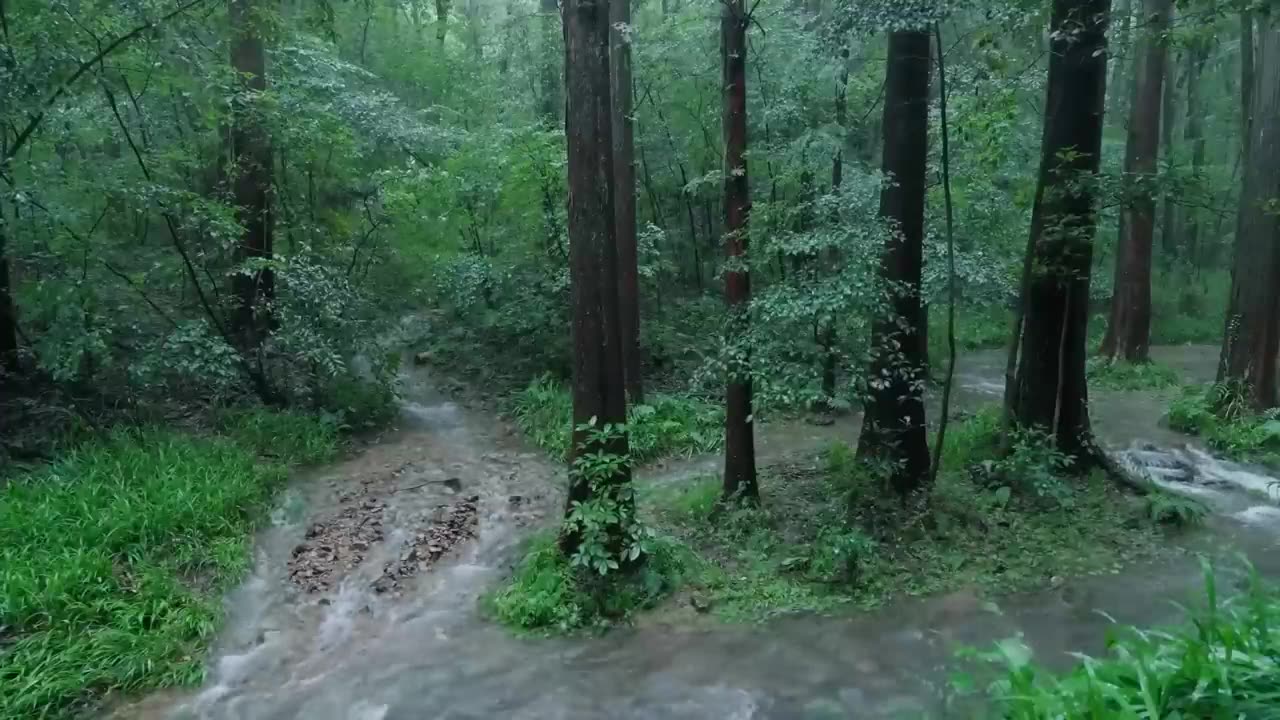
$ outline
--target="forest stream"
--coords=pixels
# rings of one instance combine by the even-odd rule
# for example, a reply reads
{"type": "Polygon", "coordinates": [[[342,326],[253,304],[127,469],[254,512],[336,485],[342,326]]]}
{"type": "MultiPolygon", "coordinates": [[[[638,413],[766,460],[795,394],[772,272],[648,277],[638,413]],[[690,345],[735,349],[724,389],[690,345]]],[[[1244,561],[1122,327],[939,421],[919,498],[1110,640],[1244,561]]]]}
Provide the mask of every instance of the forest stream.
{"type": "MultiPolygon", "coordinates": [[[[558,517],[563,469],[532,449],[505,423],[440,393],[427,369],[406,371],[400,427],[342,463],[299,477],[284,496],[259,540],[252,576],[227,598],[228,623],[213,652],[205,685],[195,692],[161,693],[115,710],[114,718],[253,720],[410,720],[422,718],[787,718],[892,717],[941,714],[957,645],[983,646],[1020,633],[1048,666],[1070,666],[1070,651],[1100,652],[1111,621],[1149,626],[1178,618],[1174,602],[1192,600],[1203,584],[1197,551],[1246,554],[1264,575],[1280,576],[1280,499],[1269,478],[1245,467],[1218,461],[1158,423],[1169,397],[1156,393],[1095,391],[1091,407],[1097,434],[1118,459],[1144,471],[1172,490],[1202,498],[1216,511],[1206,529],[1178,537],[1178,553],[1116,574],[1065,581],[1038,592],[987,600],[970,591],[893,603],[879,611],[831,617],[792,616],[760,625],[685,624],[658,616],[598,637],[522,638],[480,616],[476,599],[506,574],[522,538],[558,517]],[[329,552],[330,533],[355,560],[330,575],[305,565],[307,553],[329,552]]],[[[759,428],[761,464],[856,438],[856,418],[826,426],[779,422],[759,428]]],[[[967,410],[999,400],[1004,360],[998,351],[966,354],[957,371],[957,407],[967,410]]],[[[1158,348],[1153,355],[1194,382],[1212,379],[1216,347],[1158,348]]],[[[693,458],[640,472],[641,482],[676,482],[716,468],[718,458],[693,458]]]]}

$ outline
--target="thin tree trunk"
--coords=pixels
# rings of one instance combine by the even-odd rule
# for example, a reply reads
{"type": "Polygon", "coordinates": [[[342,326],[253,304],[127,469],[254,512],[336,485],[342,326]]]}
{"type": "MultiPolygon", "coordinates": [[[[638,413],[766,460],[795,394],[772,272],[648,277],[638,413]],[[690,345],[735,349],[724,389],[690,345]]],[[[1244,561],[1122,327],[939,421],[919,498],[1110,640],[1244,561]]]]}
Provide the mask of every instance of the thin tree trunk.
{"type": "MultiPolygon", "coordinates": [[[[1166,75],[1164,79],[1163,96],[1160,117],[1161,151],[1168,164],[1174,159],[1174,141],[1177,122],[1177,104],[1178,84],[1176,80],[1179,59],[1176,53],[1171,58],[1166,50],[1166,75]]],[[[1174,193],[1163,192],[1163,206],[1160,226],[1161,242],[1165,264],[1171,264],[1178,259],[1179,251],[1178,243],[1177,210],[1174,193]]],[[[1170,18],[1173,14],[1172,0],[1169,0],[1171,9],[1170,18]]]]}
{"type": "Polygon", "coordinates": [[[1113,13],[1115,31],[1110,45],[1114,48],[1110,81],[1109,113],[1119,118],[1128,108],[1124,104],[1129,100],[1124,89],[1128,86],[1124,81],[1127,68],[1134,64],[1127,59],[1127,54],[1135,51],[1130,45],[1130,31],[1132,19],[1132,0],[1119,0],[1119,5],[1113,13]]]}
{"type": "Polygon", "coordinates": [[[1106,76],[1106,23],[1111,0],[1053,0],[1051,45],[1041,164],[1031,227],[1031,253],[1016,377],[1007,392],[1012,394],[1007,401],[1019,426],[1047,431],[1058,449],[1075,459],[1076,467],[1082,470],[1098,460],[1089,422],[1085,369],[1089,288],[1096,217],[1095,197],[1089,179],[1098,173],[1101,152],[1106,76]]]}
{"type": "Polygon", "coordinates": [[[619,281],[620,317],[627,392],[632,403],[644,402],[644,386],[641,367],[639,287],[636,206],[636,177],[634,157],[633,97],[630,38],[631,29],[630,0],[611,0],[611,54],[610,58],[612,105],[615,223],[619,264],[619,281]]]}
{"type": "MultiPolygon", "coordinates": [[[[230,157],[233,164],[233,198],[238,221],[243,229],[235,254],[237,265],[253,260],[269,260],[272,256],[273,223],[269,193],[272,186],[273,164],[270,137],[251,106],[267,89],[266,60],[263,40],[255,22],[254,0],[230,0],[230,16],[235,35],[231,50],[231,63],[238,76],[245,78],[245,93],[232,107],[231,148],[230,157]]],[[[245,348],[257,346],[269,322],[263,315],[262,302],[270,303],[274,296],[274,273],[269,267],[235,274],[232,285],[237,304],[231,328],[245,348]]]]}
{"type": "Polygon", "coordinates": [[[451,8],[451,0],[435,0],[436,26],[436,37],[439,44],[443,45],[447,37],[448,27],[448,18],[451,8]]]}
{"type": "MultiPolygon", "coordinates": [[[[843,183],[844,159],[844,147],[847,140],[847,89],[849,78],[849,71],[848,67],[850,51],[847,39],[842,39],[839,60],[840,64],[834,101],[835,119],[841,134],[840,143],[832,160],[831,183],[832,193],[839,193],[843,183]]],[[[836,349],[837,337],[835,316],[824,319],[820,340],[820,344],[823,350],[822,367],[822,393],[829,408],[835,408],[838,354],[836,349]]],[[[840,252],[833,247],[828,254],[829,271],[834,274],[839,272],[840,252]]],[[[838,222],[838,215],[832,219],[838,222]]]]}
{"type": "MultiPolygon", "coordinates": [[[[1207,145],[1204,133],[1204,111],[1201,105],[1201,89],[1203,74],[1209,55],[1209,44],[1199,40],[1187,53],[1186,88],[1186,121],[1184,131],[1184,139],[1192,148],[1191,164],[1193,177],[1199,181],[1202,177],[1207,157],[1207,145]]],[[[1184,210],[1184,239],[1186,264],[1189,269],[1200,265],[1200,209],[1192,207],[1184,210]]]]}
{"type": "Polygon", "coordinates": [[[558,63],[559,47],[561,36],[556,27],[561,19],[557,0],[540,0],[540,17],[542,36],[542,60],[539,74],[542,91],[542,101],[541,114],[548,126],[557,125],[564,109],[563,87],[558,63]]]}
{"type": "Polygon", "coordinates": [[[7,250],[8,227],[2,209],[0,209],[0,386],[4,386],[7,375],[16,374],[18,369],[17,360],[18,341],[16,308],[12,298],[11,283],[11,274],[7,250]]]}
{"type": "Polygon", "coordinates": [[[1242,11],[1240,18],[1241,77],[1241,118],[1243,157],[1249,158],[1252,135],[1253,105],[1252,99],[1255,91],[1255,56],[1254,21],[1252,11],[1242,11]]]}
{"type": "Polygon", "coordinates": [[[1233,280],[1218,379],[1242,383],[1254,408],[1261,410],[1277,405],[1277,352],[1280,347],[1280,216],[1273,206],[1280,194],[1280,23],[1272,20],[1258,29],[1259,62],[1255,72],[1257,82],[1252,86],[1249,152],[1246,158],[1244,185],[1240,201],[1233,280]]]}
{"type": "MultiPolygon", "coordinates": [[[[628,453],[626,436],[617,436],[602,444],[584,427],[595,421],[597,428],[626,422],[626,405],[617,286],[617,256],[614,234],[612,138],[609,55],[609,13],[607,3],[596,0],[565,0],[563,14],[565,47],[566,115],[569,190],[568,209],[573,319],[573,437],[570,468],[576,459],[597,452],[624,456],[628,453]]],[[[630,467],[624,462],[610,476],[592,481],[572,471],[565,516],[572,512],[574,505],[604,496],[620,504],[620,515],[632,512],[634,501],[629,491],[630,467]]],[[[560,543],[566,554],[572,555],[583,541],[579,529],[567,526],[560,543]]],[[[621,522],[614,520],[606,530],[612,542],[620,542],[621,522]]]]}
{"type": "Polygon", "coordinates": [[[871,380],[857,453],[860,459],[888,461],[891,465],[891,485],[903,496],[925,485],[930,465],[923,397],[923,370],[925,366],[919,334],[924,324],[921,288],[928,146],[929,95],[931,71],[931,34],[924,29],[892,32],[889,39],[884,110],[883,172],[892,182],[881,189],[879,213],[891,225],[881,257],[880,273],[889,303],[887,310],[873,322],[871,380]]]}
{"type": "MultiPolygon", "coordinates": [[[[721,45],[723,102],[725,247],[727,258],[724,276],[726,304],[728,308],[728,345],[740,344],[747,327],[751,289],[747,255],[751,201],[746,155],[748,143],[746,68],[747,53],[746,34],[750,21],[743,0],[723,0],[721,15],[721,45]]],[[[723,482],[724,498],[754,502],[759,497],[755,460],[750,357],[738,357],[729,366],[726,389],[725,463],[723,482]]]]}
{"type": "Polygon", "coordinates": [[[1168,27],[1172,10],[1172,0],[1143,0],[1143,14],[1149,24],[1144,33],[1138,71],[1135,75],[1136,91],[1129,124],[1125,162],[1126,202],[1122,210],[1124,217],[1123,231],[1116,253],[1114,287],[1107,330],[1100,352],[1109,359],[1120,357],[1129,362],[1146,362],[1149,358],[1151,307],[1151,275],[1155,204],[1152,187],[1157,171],[1166,59],[1167,53],[1162,35],[1168,27]]]}

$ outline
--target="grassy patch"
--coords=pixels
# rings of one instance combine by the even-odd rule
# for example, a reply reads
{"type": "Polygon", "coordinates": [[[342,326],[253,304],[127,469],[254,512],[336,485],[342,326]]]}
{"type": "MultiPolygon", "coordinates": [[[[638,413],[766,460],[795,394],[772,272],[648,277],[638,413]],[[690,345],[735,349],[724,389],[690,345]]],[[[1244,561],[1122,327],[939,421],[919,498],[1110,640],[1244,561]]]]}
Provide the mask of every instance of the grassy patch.
{"type": "Polygon", "coordinates": [[[763,469],[762,488],[774,488],[761,507],[718,511],[716,483],[710,479],[658,492],[655,526],[687,544],[701,559],[689,581],[693,594],[704,596],[714,613],[727,620],[758,620],[779,613],[828,610],[843,605],[874,607],[896,596],[930,594],[973,585],[992,592],[1011,592],[1049,584],[1052,578],[1111,572],[1132,560],[1156,551],[1158,531],[1140,501],[1126,496],[1104,477],[1064,478],[1054,474],[1054,461],[1026,440],[1009,461],[980,463],[991,455],[998,423],[995,413],[982,413],[949,432],[944,471],[929,499],[903,506],[846,446],[832,447],[822,463],[784,465],[763,469]]]}
{"type": "Polygon", "coordinates": [[[71,717],[106,692],[189,684],[202,680],[204,647],[222,620],[221,592],[244,575],[249,565],[251,530],[286,475],[283,462],[262,462],[259,452],[270,448],[280,460],[318,460],[333,454],[333,432],[289,415],[272,422],[258,414],[231,420],[227,431],[238,440],[197,438],[156,430],[121,431],[68,452],[56,463],[13,479],[0,490],[0,688],[0,718],[71,717]]]}
{"type": "Polygon", "coordinates": [[[1274,466],[1280,465],[1280,413],[1274,410],[1261,414],[1252,413],[1243,398],[1227,384],[1216,383],[1205,387],[1189,388],[1171,404],[1167,418],[1171,428],[1190,434],[1202,436],[1210,447],[1231,458],[1274,466]]]}
{"type": "MultiPolygon", "coordinates": [[[[1129,628],[1113,633],[1107,658],[1083,658],[1079,668],[1060,677],[1034,666],[1029,650],[1018,640],[1007,641],[982,656],[1007,668],[1006,675],[991,688],[1001,716],[1013,720],[1038,720],[1050,718],[1081,718],[1117,720],[1148,718],[1276,718],[1280,697],[1280,596],[1255,578],[1245,595],[1227,602],[1219,601],[1212,575],[1207,575],[1207,604],[1181,628],[1150,632],[1129,628]]],[[[962,677],[957,684],[962,690],[972,689],[972,682],[962,677]]]]}
{"type": "Polygon", "coordinates": [[[559,549],[554,533],[548,532],[534,537],[510,582],[482,599],[482,607],[501,623],[519,631],[544,632],[570,632],[583,629],[601,628],[628,618],[636,611],[651,607],[668,594],[681,582],[687,560],[686,553],[677,545],[660,539],[654,542],[644,564],[634,572],[617,573],[601,576],[580,567],[574,567],[559,549]]]}
{"type": "Polygon", "coordinates": [[[1095,357],[1090,359],[1087,366],[1088,380],[1091,386],[1115,390],[1155,390],[1178,386],[1182,382],[1177,372],[1171,368],[1154,362],[1140,363],[1131,363],[1095,357]]]}
{"type": "MultiPolygon", "coordinates": [[[[640,463],[671,455],[690,455],[716,451],[721,446],[723,429],[723,410],[715,405],[693,398],[673,395],[654,395],[647,404],[632,406],[629,411],[628,432],[630,454],[634,461],[640,463]]],[[[567,459],[571,437],[572,401],[568,389],[548,376],[534,381],[517,396],[515,414],[518,426],[536,444],[558,460],[567,459]]]]}
{"type": "Polygon", "coordinates": [[[337,452],[338,424],[331,420],[319,419],[315,416],[293,411],[280,411],[257,408],[228,411],[222,414],[219,424],[220,431],[240,445],[261,456],[274,459],[289,465],[302,464],[315,464],[333,459],[337,452]]]}

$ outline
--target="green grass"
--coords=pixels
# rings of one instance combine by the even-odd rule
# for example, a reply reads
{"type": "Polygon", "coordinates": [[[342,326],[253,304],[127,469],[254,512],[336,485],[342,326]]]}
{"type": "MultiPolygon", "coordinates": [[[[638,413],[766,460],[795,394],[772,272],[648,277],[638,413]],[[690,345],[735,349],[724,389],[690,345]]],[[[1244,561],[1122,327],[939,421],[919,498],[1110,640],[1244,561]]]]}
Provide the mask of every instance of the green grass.
{"type": "Polygon", "coordinates": [[[291,465],[300,464],[315,464],[331,460],[337,454],[338,423],[299,412],[255,408],[229,411],[222,414],[218,429],[229,438],[259,455],[291,465]]]}
{"type": "Polygon", "coordinates": [[[286,475],[284,462],[315,461],[333,455],[333,430],[301,416],[269,417],[253,412],[227,422],[231,439],[194,437],[161,430],[120,431],[71,450],[53,464],[14,479],[0,489],[0,688],[0,718],[72,718],[106,694],[196,683],[202,679],[205,646],[221,623],[221,592],[242,577],[249,567],[251,532],[286,475]],[[265,463],[258,454],[270,449],[278,461],[265,463]]]}
{"type": "Polygon", "coordinates": [[[1203,387],[1188,388],[1172,403],[1167,417],[1170,427],[1179,431],[1203,437],[1211,448],[1233,459],[1280,467],[1280,413],[1274,410],[1261,414],[1253,413],[1239,393],[1222,382],[1203,387]]]}
{"type": "Polygon", "coordinates": [[[1103,358],[1095,357],[1090,359],[1087,365],[1087,373],[1090,386],[1116,390],[1136,391],[1141,390],[1158,390],[1181,385],[1181,378],[1175,370],[1155,362],[1139,363],[1131,363],[1120,361],[1113,361],[1103,358]]]}
{"type": "Polygon", "coordinates": [[[1025,449],[1006,465],[996,463],[994,472],[973,471],[977,464],[992,457],[998,425],[998,414],[986,411],[951,429],[943,472],[928,501],[903,506],[845,446],[833,447],[821,463],[783,465],[762,469],[762,507],[727,510],[717,507],[718,492],[714,479],[695,481],[683,487],[655,490],[654,526],[690,547],[700,560],[692,565],[687,591],[703,598],[717,616],[730,621],[754,621],[785,613],[830,611],[843,606],[872,608],[898,596],[926,595],[971,586],[999,594],[1048,585],[1052,579],[1118,571],[1125,564],[1158,552],[1159,530],[1150,510],[1100,475],[1056,479],[1049,470],[1035,468],[1047,452],[1025,449]]]}
{"type": "Polygon", "coordinates": [[[637,611],[652,607],[679,585],[686,571],[688,556],[684,549],[668,540],[656,539],[644,563],[636,571],[599,576],[586,569],[573,567],[561,551],[554,532],[547,532],[533,537],[511,580],[481,600],[482,608],[501,623],[520,632],[565,633],[586,629],[601,629],[628,619],[637,611]]]}
{"type": "MultiPolygon", "coordinates": [[[[723,410],[719,407],[695,398],[673,395],[653,395],[646,404],[631,406],[627,426],[630,455],[637,464],[672,455],[689,455],[714,452],[721,447],[723,431],[723,410]]],[[[568,390],[548,375],[532,382],[516,399],[515,416],[518,426],[537,445],[559,460],[567,459],[571,440],[572,400],[568,390]]]]}
{"type": "MultiPolygon", "coordinates": [[[[1157,718],[1274,718],[1280,715],[1280,595],[1254,577],[1246,593],[1225,603],[1218,597],[1213,575],[1206,572],[1206,607],[1193,613],[1182,627],[1154,632],[1125,627],[1112,633],[1106,658],[1083,657],[1076,670],[1057,676],[1034,665],[1029,651],[1018,639],[1000,643],[995,651],[980,655],[1006,668],[1005,676],[990,689],[1001,716],[1013,720],[1048,720],[1067,717],[1085,720],[1135,720],[1157,718]]],[[[961,675],[956,687],[970,691],[973,681],[961,675]]]]}

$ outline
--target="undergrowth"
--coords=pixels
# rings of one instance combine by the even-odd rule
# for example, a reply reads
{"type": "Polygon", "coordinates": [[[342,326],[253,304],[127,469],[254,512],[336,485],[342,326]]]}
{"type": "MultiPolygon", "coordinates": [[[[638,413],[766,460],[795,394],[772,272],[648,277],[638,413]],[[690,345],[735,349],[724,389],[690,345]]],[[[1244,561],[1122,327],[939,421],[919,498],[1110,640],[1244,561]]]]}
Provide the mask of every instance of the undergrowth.
{"type": "Polygon", "coordinates": [[[333,455],[333,428],[301,416],[270,417],[265,413],[249,413],[226,420],[230,439],[193,437],[158,429],[119,431],[66,452],[57,462],[12,479],[0,489],[0,689],[0,718],[63,718],[78,716],[105,693],[198,683],[203,678],[203,648],[221,623],[221,592],[242,577],[249,566],[251,531],[286,474],[285,462],[315,461],[333,455]],[[277,461],[265,463],[259,454],[270,449],[277,461]]]}
{"type": "Polygon", "coordinates": [[[1229,383],[1215,383],[1205,387],[1189,388],[1171,404],[1167,419],[1171,429],[1203,437],[1210,447],[1233,459],[1262,463],[1273,466],[1280,465],[1280,411],[1272,410],[1265,413],[1254,413],[1249,407],[1243,393],[1229,383]]]}
{"type": "MultiPolygon", "coordinates": [[[[653,395],[646,404],[632,405],[629,410],[627,429],[630,457],[640,463],[672,455],[690,455],[713,452],[721,447],[723,430],[723,411],[720,407],[695,398],[672,395],[653,395]]],[[[532,382],[516,399],[515,416],[518,426],[537,445],[559,460],[567,459],[571,439],[572,413],[572,399],[567,389],[548,375],[532,382]]]]}
{"type": "Polygon", "coordinates": [[[993,592],[1011,592],[1049,584],[1055,578],[1118,571],[1124,564],[1157,551],[1158,531],[1149,510],[1099,474],[1074,479],[1061,474],[1067,461],[1030,436],[1022,437],[1007,460],[981,462],[993,456],[999,424],[997,414],[985,411],[954,428],[949,435],[942,475],[929,498],[903,504],[843,445],[831,448],[822,464],[791,464],[765,469],[761,487],[779,489],[758,508],[719,508],[717,482],[708,478],[681,488],[657,490],[656,527],[688,545],[700,559],[688,582],[690,593],[723,619],[739,621],[798,611],[827,611],[845,605],[872,608],[895,596],[931,594],[971,585],[993,592]]]}
{"type": "MultiPolygon", "coordinates": [[[[994,651],[976,654],[1007,669],[1004,676],[989,689],[1002,717],[1012,720],[1047,720],[1066,717],[1087,720],[1134,720],[1154,718],[1274,718],[1280,715],[1280,595],[1254,575],[1244,595],[1225,601],[1219,598],[1213,574],[1206,570],[1206,604],[1181,627],[1156,631],[1124,628],[1112,633],[1106,658],[1082,657],[1079,667],[1061,676],[1036,667],[1026,646],[1017,639],[1001,642],[994,651]]],[[[962,691],[972,691],[972,679],[960,675],[954,684],[962,691]]]]}
{"type": "Polygon", "coordinates": [[[1177,372],[1173,369],[1155,362],[1131,363],[1096,357],[1090,359],[1087,365],[1087,373],[1090,386],[1118,390],[1157,390],[1177,386],[1182,382],[1177,372]]]}

